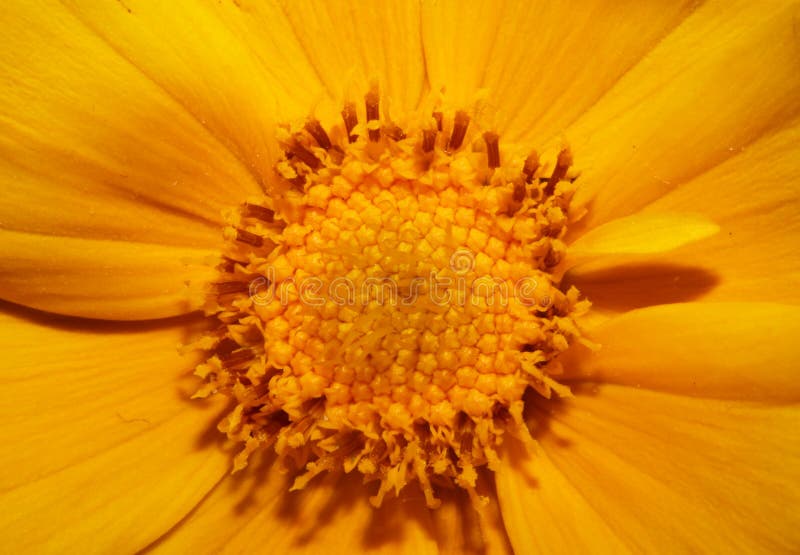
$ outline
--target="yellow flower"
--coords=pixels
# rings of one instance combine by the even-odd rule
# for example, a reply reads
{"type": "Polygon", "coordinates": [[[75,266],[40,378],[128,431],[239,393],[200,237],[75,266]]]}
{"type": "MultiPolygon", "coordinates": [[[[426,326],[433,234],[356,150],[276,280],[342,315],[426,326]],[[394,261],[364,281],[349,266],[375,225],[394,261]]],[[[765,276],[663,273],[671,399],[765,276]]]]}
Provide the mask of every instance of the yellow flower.
{"type": "Polygon", "coordinates": [[[503,2],[204,2],[12,0],[3,4],[0,45],[0,257],[0,338],[6,363],[0,396],[0,547],[12,552],[364,552],[796,552],[800,545],[799,307],[800,169],[797,7],[783,2],[580,2],[573,6],[503,2]],[[548,294],[533,313],[512,302],[482,311],[451,299],[439,323],[439,303],[353,307],[350,313],[288,299],[307,321],[258,300],[254,283],[273,285],[282,270],[291,276],[373,278],[371,257],[390,257],[392,279],[427,270],[520,279],[533,276],[548,294]],[[374,381],[377,370],[400,378],[383,399],[374,381]],[[367,94],[353,129],[339,112],[367,94]],[[344,371],[370,373],[366,393],[344,371]],[[196,294],[205,292],[207,317],[197,313],[196,294]],[[449,312],[471,319],[455,331],[449,312]],[[448,388],[426,375],[464,381],[448,388]],[[339,151],[324,145],[316,120],[339,151]],[[407,346],[395,323],[414,337],[407,346]],[[178,344],[202,348],[179,355],[178,344]]]}

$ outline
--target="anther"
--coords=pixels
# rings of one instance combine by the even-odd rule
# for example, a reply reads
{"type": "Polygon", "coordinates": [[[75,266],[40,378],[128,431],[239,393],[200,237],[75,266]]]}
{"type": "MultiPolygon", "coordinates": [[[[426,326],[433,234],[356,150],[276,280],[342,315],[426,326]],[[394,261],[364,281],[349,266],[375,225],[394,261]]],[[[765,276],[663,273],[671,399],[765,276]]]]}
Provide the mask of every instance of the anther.
{"type": "Polygon", "coordinates": [[[340,165],[344,159],[345,155],[344,151],[337,145],[333,145],[329,151],[330,157],[334,164],[340,165]]]}
{"type": "Polygon", "coordinates": [[[348,137],[348,142],[351,143],[355,142],[356,138],[352,133],[353,130],[358,123],[358,119],[355,106],[353,103],[346,103],[341,113],[345,126],[348,137]]]}
{"type": "Polygon", "coordinates": [[[248,291],[248,286],[246,282],[240,281],[232,281],[228,282],[219,282],[214,284],[214,286],[218,295],[224,295],[233,294],[244,293],[248,291]]]}
{"type": "Polygon", "coordinates": [[[499,139],[499,135],[494,132],[485,132],[483,136],[487,148],[488,168],[494,169],[500,166],[499,139]]]}
{"type": "Polygon", "coordinates": [[[434,150],[437,133],[436,129],[424,129],[423,132],[422,150],[426,153],[430,153],[434,150]]]}
{"type": "Polygon", "coordinates": [[[291,148],[291,152],[297,157],[297,159],[306,164],[310,169],[314,171],[320,168],[322,165],[321,161],[310,151],[301,144],[295,141],[291,148]]]}
{"type": "Polygon", "coordinates": [[[243,264],[238,261],[228,257],[224,256],[221,263],[216,266],[218,270],[224,273],[234,273],[236,264],[243,264]]]}
{"type": "Polygon", "coordinates": [[[521,203],[524,199],[527,193],[527,189],[524,182],[518,180],[514,182],[513,194],[512,198],[515,203],[521,203]]]}
{"type": "Polygon", "coordinates": [[[243,363],[248,362],[254,358],[253,352],[249,349],[245,348],[245,349],[236,350],[224,356],[220,356],[223,368],[231,368],[243,363]]]}
{"type": "MultiPolygon", "coordinates": [[[[365,97],[366,116],[368,122],[379,120],[379,95],[376,87],[373,87],[365,97]]],[[[380,138],[380,128],[368,129],[368,134],[370,141],[377,142],[380,138]]]]}
{"type": "Polygon", "coordinates": [[[546,195],[551,195],[555,192],[555,188],[559,181],[560,181],[565,177],[568,170],[572,163],[572,156],[570,150],[566,148],[560,151],[557,160],[556,165],[546,187],[545,187],[544,191],[546,195]]]}
{"type": "Polygon", "coordinates": [[[387,136],[391,139],[395,141],[400,141],[406,138],[406,135],[402,128],[395,124],[387,124],[383,129],[387,136]]]}
{"type": "Polygon", "coordinates": [[[260,236],[242,229],[236,229],[236,240],[243,243],[250,245],[257,248],[261,247],[263,244],[263,238],[260,236]]]}
{"type": "Polygon", "coordinates": [[[443,129],[443,113],[441,112],[433,112],[433,117],[436,122],[437,128],[437,129],[440,133],[443,129]]]}
{"type": "Polygon", "coordinates": [[[525,177],[525,181],[529,184],[533,182],[535,174],[539,167],[539,159],[537,151],[532,151],[530,155],[526,159],[524,163],[523,169],[523,173],[525,177]]]}
{"type": "Polygon", "coordinates": [[[452,134],[447,147],[448,152],[452,152],[458,149],[462,144],[466,134],[466,132],[470,122],[470,118],[466,112],[462,111],[458,111],[455,115],[452,134]]]}
{"type": "Polygon", "coordinates": [[[318,120],[314,119],[309,119],[304,126],[305,130],[314,138],[319,146],[327,151],[331,146],[331,142],[327,133],[318,120]]]}
{"type": "Polygon", "coordinates": [[[274,222],[274,211],[268,208],[258,205],[249,203],[245,203],[244,208],[245,215],[251,217],[270,223],[274,222]]]}

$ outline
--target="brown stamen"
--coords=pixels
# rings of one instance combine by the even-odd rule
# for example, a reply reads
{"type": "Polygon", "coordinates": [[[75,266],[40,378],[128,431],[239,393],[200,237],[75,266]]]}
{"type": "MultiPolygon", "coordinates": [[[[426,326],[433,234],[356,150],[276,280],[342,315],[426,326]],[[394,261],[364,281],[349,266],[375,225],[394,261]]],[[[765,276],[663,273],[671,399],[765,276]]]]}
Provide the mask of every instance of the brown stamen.
{"type": "Polygon", "coordinates": [[[527,193],[527,189],[523,181],[519,180],[514,182],[513,194],[512,198],[515,203],[521,203],[524,199],[527,193]]]}
{"type": "Polygon", "coordinates": [[[451,137],[447,147],[447,152],[452,152],[461,147],[466,134],[466,132],[470,122],[470,117],[465,111],[458,111],[455,115],[453,129],[451,137]]]}
{"type": "Polygon", "coordinates": [[[443,113],[441,112],[433,112],[433,117],[436,121],[437,129],[440,133],[443,129],[443,113]]]}
{"type": "Polygon", "coordinates": [[[321,161],[310,151],[304,146],[298,142],[296,142],[291,146],[291,151],[297,158],[299,160],[304,163],[313,171],[318,170],[322,165],[321,161]]]}
{"type": "Polygon", "coordinates": [[[252,217],[268,223],[274,222],[274,211],[268,208],[258,205],[249,203],[245,203],[244,207],[246,216],[252,217]]]}
{"type": "Polygon", "coordinates": [[[314,138],[319,146],[327,151],[331,146],[331,142],[327,133],[318,120],[314,119],[311,119],[306,122],[305,127],[306,131],[314,138]]]}
{"type": "MultiPolygon", "coordinates": [[[[365,97],[366,116],[368,122],[379,120],[379,97],[377,88],[373,88],[365,97]]],[[[368,129],[368,134],[370,141],[377,142],[380,138],[380,128],[375,129],[368,129]]]]}
{"type": "Polygon", "coordinates": [[[500,166],[499,139],[499,135],[494,132],[486,132],[483,136],[487,148],[488,168],[494,169],[500,166]]]}
{"type": "Polygon", "coordinates": [[[530,155],[526,159],[524,163],[523,169],[523,173],[525,177],[525,181],[529,184],[533,182],[535,174],[539,167],[539,159],[537,151],[532,151],[530,155]]]}
{"type": "Polygon", "coordinates": [[[344,151],[337,144],[331,147],[329,153],[330,157],[334,164],[340,165],[344,159],[345,155],[344,151]]]}
{"type": "Polygon", "coordinates": [[[436,129],[427,129],[423,131],[423,137],[422,148],[423,152],[428,153],[432,152],[434,150],[437,133],[436,129]]]}
{"type": "Polygon", "coordinates": [[[355,105],[352,103],[346,103],[341,113],[345,126],[349,143],[355,142],[356,138],[352,133],[352,131],[358,123],[358,120],[355,105]]]}
{"type": "Polygon", "coordinates": [[[395,141],[400,141],[406,138],[406,135],[402,128],[395,124],[387,124],[383,129],[387,136],[391,139],[395,141]]]}
{"type": "Polygon", "coordinates": [[[572,156],[570,150],[566,148],[560,151],[557,160],[556,165],[546,187],[545,187],[544,191],[546,195],[552,195],[555,191],[556,185],[565,177],[568,170],[572,163],[572,156]]]}
{"type": "Polygon", "coordinates": [[[228,282],[220,282],[213,284],[219,296],[223,295],[232,294],[243,293],[248,291],[248,286],[246,282],[240,281],[232,281],[228,282]]]}
{"type": "Polygon", "coordinates": [[[237,229],[236,232],[236,240],[243,243],[250,245],[257,248],[261,247],[263,244],[263,238],[260,236],[245,230],[237,229]]]}

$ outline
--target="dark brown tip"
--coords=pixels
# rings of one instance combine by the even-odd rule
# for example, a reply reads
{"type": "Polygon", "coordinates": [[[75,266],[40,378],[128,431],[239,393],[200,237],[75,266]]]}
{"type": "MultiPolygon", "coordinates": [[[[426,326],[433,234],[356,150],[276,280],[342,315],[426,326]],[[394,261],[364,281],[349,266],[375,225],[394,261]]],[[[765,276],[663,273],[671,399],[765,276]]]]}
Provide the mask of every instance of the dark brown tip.
{"type": "Polygon", "coordinates": [[[331,147],[331,142],[327,133],[318,120],[314,119],[309,119],[306,123],[304,127],[307,132],[312,136],[320,147],[327,150],[331,147]]]}
{"type": "Polygon", "coordinates": [[[433,112],[433,117],[436,122],[437,128],[437,129],[440,133],[443,129],[443,113],[441,112],[433,112]]]}
{"type": "Polygon", "coordinates": [[[447,149],[451,153],[461,147],[467,131],[470,121],[469,115],[463,111],[458,111],[455,115],[452,134],[447,149]]]}
{"type": "Polygon", "coordinates": [[[230,281],[228,282],[219,282],[214,284],[215,289],[218,295],[224,295],[233,294],[244,293],[248,291],[248,284],[243,281],[230,281]]]}
{"type": "Polygon", "coordinates": [[[423,135],[422,148],[423,152],[428,153],[432,152],[434,150],[437,133],[436,129],[427,129],[423,131],[423,135]]]}
{"type": "Polygon", "coordinates": [[[523,170],[523,174],[525,177],[525,181],[529,184],[533,182],[535,174],[539,167],[539,159],[537,151],[532,151],[530,155],[526,159],[524,163],[523,170]]]}
{"type": "Polygon", "coordinates": [[[263,246],[263,238],[260,236],[242,229],[237,229],[236,240],[243,243],[250,245],[257,248],[263,246]]]}
{"type": "Polygon", "coordinates": [[[329,154],[331,159],[335,164],[340,165],[345,157],[345,154],[341,147],[335,145],[330,149],[329,154]]]}
{"type": "Polygon", "coordinates": [[[322,166],[322,162],[310,151],[304,146],[298,142],[295,142],[290,149],[297,159],[307,165],[312,171],[316,171],[322,166]]]}
{"type": "Polygon", "coordinates": [[[352,133],[352,131],[358,123],[358,119],[355,104],[351,103],[346,103],[341,113],[347,134],[349,143],[355,142],[356,138],[352,133]]]}
{"type": "Polygon", "coordinates": [[[486,132],[483,136],[487,149],[487,161],[489,168],[494,169],[500,166],[499,139],[499,135],[494,132],[486,132]]]}
{"type": "Polygon", "coordinates": [[[247,348],[242,348],[244,349],[235,350],[225,355],[220,355],[220,360],[224,368],[231,368],[250,361],[254,358],[253,352],[247,348]]]}
{"type": "Polygon", "coordinates": [[[406,138],[406,134],[402,128],[395,124],[389,124],[384,127],[384,131],[387,136],[391,139],[395,141],[400,141],[406,138]]]}
{"type": "Polygon", "coordinates": [[[259,205],[249,203],[245,203],[244,208],[244,212],[246,216],[258,219],[271,224],[274,220],[275,211],[259,205]]]}
{"type": "Polygon", "coordinates": [[[513,194],[512,198],[515,203],[521,203],[526,196],[527,190],[523,181],[519,180],[514,182],[513,194]]]}
{"type": "MultiPolygon", "coordinates": [[[[379,120],[379,96],[377,88],[373,86],[373,89],[368,92],[365,97],[366,116],[368,122],[379,120]]],[[[368,134],[370,141],[377,142],[380,138],[380,129],[369,129],[368,134]]]]}
{"type": "Polygon", "coordinates": [[[556,185],[565,177],[568,170],[572,163],[572,155],[568,148],[564,148],[560,152],[557,159],[556,165],[544,191],[546,195],[552,195],[555,191],[556,185]]]}

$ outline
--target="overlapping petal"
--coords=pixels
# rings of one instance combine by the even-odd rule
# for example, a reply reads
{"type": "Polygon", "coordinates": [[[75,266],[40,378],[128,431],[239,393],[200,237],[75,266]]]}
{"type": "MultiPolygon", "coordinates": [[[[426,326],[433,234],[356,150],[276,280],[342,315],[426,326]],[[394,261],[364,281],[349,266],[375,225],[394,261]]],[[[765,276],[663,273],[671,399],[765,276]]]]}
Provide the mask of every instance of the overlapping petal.
{"type": "Polygon", "coordinates": [[[213,430],[219,406],[187,402],[192,385],[181,381],[192,361],[177,354],[176,345],[187,339],[188,322],[173,322],[169,325],[130,324],[116,328],[103,324],[78,324],[71,319],[48,325],[38,316],[20,313],[11,316],[7,310],[0,318],[3,331],[0,342],[5,357],[0,390],[0,415],[4,423],[0,445],[3,468],[0,486],[0,535],[4,548],[19,552],[57,553],[66,550],[109,552],[141,549],[168,530],[198,503],[228,470],[231,456],[204,439],[204,431],[213,430]]]}

